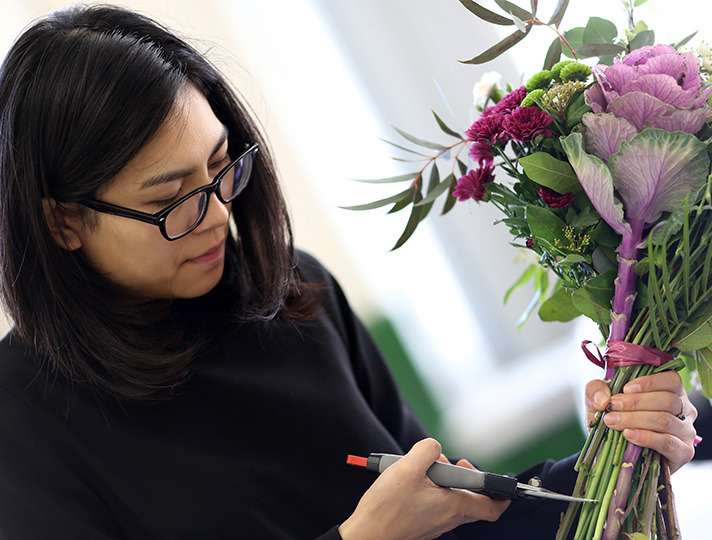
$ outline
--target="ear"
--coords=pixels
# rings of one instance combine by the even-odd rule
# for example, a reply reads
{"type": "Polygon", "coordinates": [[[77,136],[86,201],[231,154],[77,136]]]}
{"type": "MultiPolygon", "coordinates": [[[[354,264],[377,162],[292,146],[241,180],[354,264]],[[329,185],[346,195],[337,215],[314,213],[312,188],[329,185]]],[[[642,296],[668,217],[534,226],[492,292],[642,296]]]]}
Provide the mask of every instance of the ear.
{"type": "Polygon", "coordinates": [[[82,244],[81,237],[78,233],[82,226],[80,219],[73,216],[68,216],[64,208],[52,198],[43,198],[42,203],[45,216],[51,235],[58,246],[69,251],[73,251],[81,248],[82,244]]]}

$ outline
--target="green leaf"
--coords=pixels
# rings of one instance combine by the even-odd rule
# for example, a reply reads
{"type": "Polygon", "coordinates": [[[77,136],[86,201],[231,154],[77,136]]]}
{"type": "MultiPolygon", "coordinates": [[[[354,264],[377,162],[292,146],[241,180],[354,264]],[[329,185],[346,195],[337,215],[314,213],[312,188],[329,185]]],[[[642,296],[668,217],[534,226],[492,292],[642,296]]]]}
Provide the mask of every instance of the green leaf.
{"type": "Polygon", "coordinates": [[[592,111],[591,107],[586,104],[583,92],[580,92],[569,101],[566,110],[566,126],[570,129],[581,122],[583,115],[592,111]]]}
{"type": "Polygon", "coordinates": [[[414,173],[409,173],[391,177],[375,179],[354,179],[354,181],[365,183],[379,184],[386,183],[394,183],[413,180],[421,174],[418,172],[412,172],[414,173]]]}
{"type": "Polygon", "coordinates": [[[403,137],[410,142],[419,146],[431,149],[440,151],[447,150],[447,147],[437,143],[435,143],[418,138],[410,134],[395,126],[391,125],[391,127],[399,133],[403,137]]]}
{"type": "Polygon", "coordinates": [[[674,337],[672,346],[684,352],[694,351],[712,346],[712,302],[709,302],[699,310],[695,314],[684,326],[681,331],[674,337]]]}
{"type": "Polygon", "coordinates": [[[537,264],[530,264],[524,271],[517,281],[506,291],[503,302],[506,304],[510,296],[515,290],[519,288],[525,284],[533,278],[537,269],[537,264]]]}
{"type": "Polygon", "coordinates": [[[412,235],[415,231],[423,216],[423,207],[414,206],[416,203],[420,201],[421,196],[417,191],[413,198],[413,207],[404,231],[394,246],[391,250],[392,252],[402,246],[412,235]]]}
{"type": "Polygon", "coordinates": [[[708,397],[712,399],[712,350],[705,348],[695,353],[696,366],[698,371],[699,378],[702,385],[703,390],[708,397]]]}
{"type": "Polygon", "coordinates": [[[359,211],[360,210],[369,210],[385,206],[392,203],[396,203],[404,199],[409,201],[412,197],[413,187],[409,187],[409,188],[397,194],[390,197],[369,203],[354,206],[340,207],[342,209],[359,211]]]}
{"type": "Polygon", "coordinates": [[[436,113],[432,111],[437,123],[443,132],[460,140],[463,140],[463,136],[456,131],[448,127],[436,113]]]}
{"type": "Polygon", "coordinates": [[[585,43],[574,49],[576,54],[580,58],[600,57],[610,55],[614,56],[627,51],[627,49],[623,46],[610,43],[585,43]]]}
{"type": "Polygon", "coordinates": [[[490,61],[496,58],[508,50],[523,39],[528,33],[523,33],[518,30],[502,40],[476,57],[466,61],[460,61],[461,63],[470,64],[482,64],[490,61]]]}
{"type": "Polygon", "coordinates": [[[622,533],[627,535],[631,540],[649,540],[651,539],[647,536],[641,533],[635,532],[637,533],[622,533]]]}
{"type": "Polygon", "coordinates": [[[651,46],[655,44],[655,38],[654,31],[650,30],[646,30],[641,32],[640,32],[630,41],[629,46],[631,51],[647,46],[651,46]]]}
{"type": "MultiPolygon", "coordinates": [[[[584,27],[576,27],[565,32],[564,36],[567,42],[572,49],[575,50],[583,44],[583,39],[584,27]]],[[[572,54],[568,47],[563,47],[563,54],[569,58],[573,58],[572,54]]]]}
{"type": "Polygon", "coordinates": [[[519,19],[526,20],[531,20],[533,17],[532,13],[506,0],[495,0],[495,3],[501,8],[508,13],[512,14],[519,19]]]}
{"type": "Polygon", "coordinates": [[[572,295],[573,302],[577,309],[586,316],[598,324],[611,325],[611,303],[614,292],[614,281],[617,274],[617,270],[610,270],[587,281],[584,286],[574,291],[572,295]]]}
{"type": "Polygon", "coordinates": [[[547,187],[561,194],[569,192],[577,193],[582,187],[571,165],[563,161],[557,159],[545,152],[536,152],[520,159],[519,161],[528,177],[535,182],[539,184],[547,187]]]}
{"type": "Polygon", "coordinates": [[[560,37],[556,37],[548,49],[546,55],[545,60],[543,65],[543,69],[548,70],[555,64],[560,60],[562,52],[562,45],[560,37]]]}
{"type": "Polygon", "coordinates": [[[462,5],[479,18],[490,23],[506,26],[513,25],[512,20],[497,14],[483,7],[471,0],[459,0],[462,5]]]}
{"type": "Polygon", "coordinates": [[[591,209],[593,208],[586,206],[580,213],[575,215],[569,220],[567,215],[567,224],[577,229],[583,229],[597,224],[601,221],[600,216],[591,209]]]}
{"type": "Polygon", "coordinates": [[[559,0],[559,1],[553,13],[551,18],[547,24],[552,25],[558,28],[565,14],[567,7],[568,9],[569,0],[559,0]]]}
{"type": "Polygon", "coordinates": [[[555,248],[556,239],[565,244],[566,240],[563,230],[566,226],[565,222],[557,216],[549,209],[534,205],[526,205],[526,216],[532,235],[538,241],[555,248]]]}
{"type": "Polygon", "coordinates": [[[699,31],[696,31],[691,34],[685,37],[677,43],[673,45],[674,47],[678,49],[686,44],[695,37],[698,32],[699,31]]]}
{"type": "Polygon", "coordinates": [[[538,311],[538,314],[541,320],[547,322],[555,321],[566,322],[578,317],[581,313],[576,307],[573,302],[571,291],[560,287],[555,293],[542,303],[538,311]]]}
{"type": "Polygon", "coordinates": [[[439,183],[431,190],[430,190],[425,198],[415,205],[419,206],[425,205],[431,203],[457,182],[454,175],[450,173],[443,181],[439,183]]]}
{"type": "Polygon", "coordinates": [[[583,35],[583,43],[611,43],[616,39],[618,32],[617,26],[610,21],[597,17],[590,17],[585,28],[583,35]]]}
{"type": "Polygon", "coordinates": [[[383,138],[378,138],[382,141],[394,147],[399,149],[416,155],[428,159],[432,158],[430,155],[421,153],[414,150],[395,143],[383,138]]]}
{"type": "Polygon", "coordinates": [[[454,191],[457,185],[457,181],[453,181],[449,187],[447,196],[445,197],[445,201],[440,215],[444,215],[451,211],[457,201],[457,198],[453,196],[454,191]]]}

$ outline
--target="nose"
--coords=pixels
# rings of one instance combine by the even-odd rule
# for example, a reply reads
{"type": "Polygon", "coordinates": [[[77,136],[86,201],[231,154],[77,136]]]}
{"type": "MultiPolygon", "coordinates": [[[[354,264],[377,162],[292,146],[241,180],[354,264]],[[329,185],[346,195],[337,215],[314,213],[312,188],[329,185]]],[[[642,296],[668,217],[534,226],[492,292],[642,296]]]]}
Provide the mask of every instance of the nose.
{"type": "Polygon", "coordinates": [[[217,196],[215,191],[210,196],[205,216],[203,220],[194,232],[199,232],[224,227],[228,221],[231,209],[231,203],[222,203],[217,196]]]}

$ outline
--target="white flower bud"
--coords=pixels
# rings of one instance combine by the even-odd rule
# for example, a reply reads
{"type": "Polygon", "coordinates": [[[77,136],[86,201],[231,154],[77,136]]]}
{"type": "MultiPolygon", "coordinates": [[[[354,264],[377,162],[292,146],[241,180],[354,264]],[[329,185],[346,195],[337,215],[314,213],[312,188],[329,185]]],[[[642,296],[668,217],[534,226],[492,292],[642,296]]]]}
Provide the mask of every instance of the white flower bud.
{"type": "Polygon", "coordinates": [[[501,80],[501,75],[498,73],[493,71],[491,72],[484,73],[480,81],[474,85],[473,92],[473,99],[475,104],[477,104],[491,95],[492,91],[498,87],[501,80]]]}

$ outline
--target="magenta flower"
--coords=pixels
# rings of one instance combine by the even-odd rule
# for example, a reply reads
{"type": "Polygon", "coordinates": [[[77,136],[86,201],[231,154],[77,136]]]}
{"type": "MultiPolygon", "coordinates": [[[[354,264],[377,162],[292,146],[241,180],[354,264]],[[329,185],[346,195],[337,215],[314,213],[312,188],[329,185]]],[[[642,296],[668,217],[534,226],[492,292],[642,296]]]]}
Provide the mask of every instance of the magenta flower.
{"type": "Polygon", "coordinates": [[[572,204],[575,199],[575,194],[571,192],[561,194],[545,186],[541,186],[537,192],[546,205],[551,208],[563,208],[572,204]]]}
{"type": "Polygon", "coordinates": [[[484,185],[494,181],[494,166],[485,166],[477,169],[472,169],[465,175],[459,178],[458,183],[452,195],[460,201],[471,199],[482,201],[486,192],[484,185]]]}
{"type": "Polygon", "coordinates": [[[468,152],[468,156],[474,161],[478,163],[480,167],[485,166],[489,166],[493,164],[495,151],[494,146],[486,141],[477,141],[472,143],[468,152]]]}
{"type": "Polygon", "coordinates": [[[515,109],[520,106],[521,103],[528,93],[525,86],[521,86],[503,97],[495,106],[488,108],[487,115],[498,114],[510,114],[515,109]]]}
{"type": "Polygon", "coordinates": [[[465,133],[470,140],[475,141],[485,141],[494,144],[505,136],[503,125],[504,115],[500,114],[494,114],[480,117],[465,133]]]}
{"type": "Polygon", "coordinates": [[[519,107],[503,119],[503,125],[504,131],[515,140],[524,142],[532,140],[538,135],[550,136],[554,134],[548,127],[554,119],[546,113],[535,106],[529,106],[527,107],[519,107]]]}
{"type": "Polygon", "coordinates": [[[682,131],[693,134],[699,131],[712,114],[704,105],[712,92],[712,87],[703,85],[698,60],[693,53],[680,53],[668,44],[639,48],[621,59],[616,59],[612,66],[599,65],[592,68],[597,82],[585,92],[586,101],[595,113],[612,113],[616,118],[625,119],[639,131],[648,127],[659,128],[668,131],[682,131]]]}

